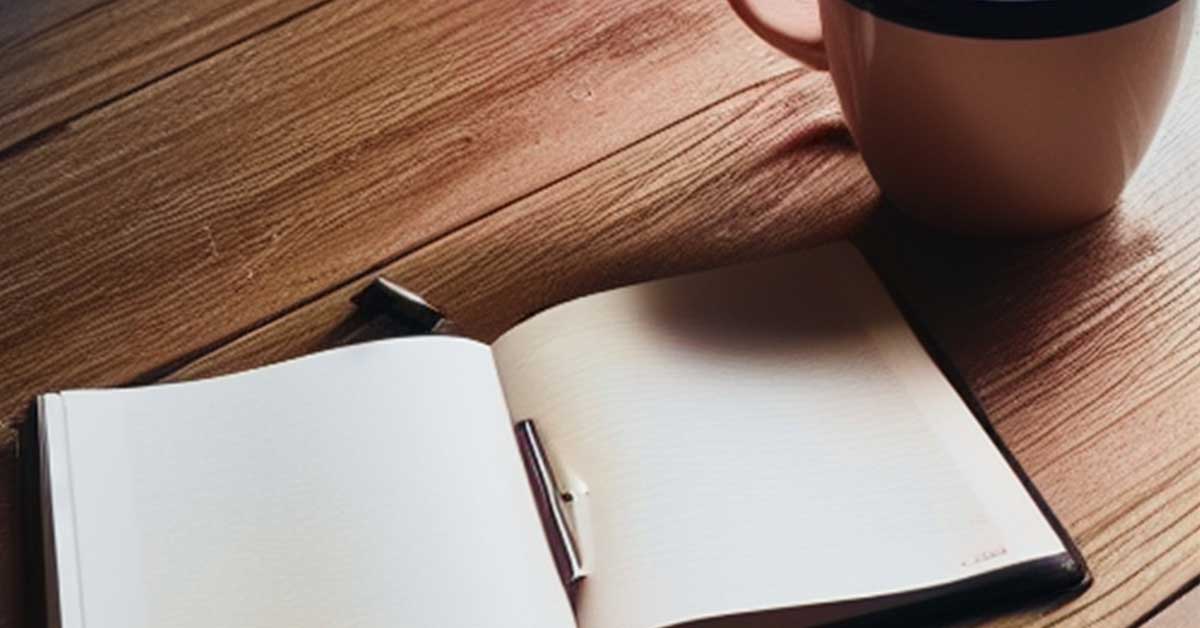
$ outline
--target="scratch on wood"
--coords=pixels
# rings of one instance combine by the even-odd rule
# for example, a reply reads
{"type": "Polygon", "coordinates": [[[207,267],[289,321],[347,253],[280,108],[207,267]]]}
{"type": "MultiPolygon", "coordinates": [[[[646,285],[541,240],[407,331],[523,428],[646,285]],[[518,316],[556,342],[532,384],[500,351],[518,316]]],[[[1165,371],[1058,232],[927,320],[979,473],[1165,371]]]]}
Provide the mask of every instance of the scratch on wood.
{"type": "Polygon", "coordinates": [[[594,100],[595,95],[590,82],[586,79],[582,79],[570,87],[568,94],[574,101],[583,102],[594,100]]]}
{"type": "Polygon", "coordinates": [[[201,228],[207,239],[209,249],[210,257],[214,259],[218,258],[220,254],[218,246],[214,237],[210,225],[205,225],[201,228]]]}

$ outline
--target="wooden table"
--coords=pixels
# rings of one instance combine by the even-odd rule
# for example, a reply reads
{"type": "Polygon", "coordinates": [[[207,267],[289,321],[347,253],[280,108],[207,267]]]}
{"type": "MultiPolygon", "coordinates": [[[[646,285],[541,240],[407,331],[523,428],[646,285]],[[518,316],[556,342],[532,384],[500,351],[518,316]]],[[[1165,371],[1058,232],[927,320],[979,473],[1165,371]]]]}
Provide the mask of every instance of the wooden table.
{"type": "MultiPolygon", "coordinates": [[[[1116,213],[1074,233],[1032,241],[972,241],[917,228],[881,202],[847,134],[827,76],[798,69],[753,38],[721,2],[393,2],[358,0],[16,0],[0,6],[0,417],[15,421],[38,391],[200,377],[267,363],[372,333],[347,300],[378,272],[418,289],[447,308],[471,335],[487,340],[529,312],[580,294],[645,278],[732,262],[853,234],[965,373],[1005,438],[1084,550],[1097,578],[1089,593],[1067,605],[1001,618],[1001,624],[1200,624],[1200,593],[1186,593],[1200,576],[1200,140],[1200,46],[1195,47],[1164,130],[1116,213]]],[[[0,626],[17,625],[25,596],[14,447],[0,457],[0,626]]]]}

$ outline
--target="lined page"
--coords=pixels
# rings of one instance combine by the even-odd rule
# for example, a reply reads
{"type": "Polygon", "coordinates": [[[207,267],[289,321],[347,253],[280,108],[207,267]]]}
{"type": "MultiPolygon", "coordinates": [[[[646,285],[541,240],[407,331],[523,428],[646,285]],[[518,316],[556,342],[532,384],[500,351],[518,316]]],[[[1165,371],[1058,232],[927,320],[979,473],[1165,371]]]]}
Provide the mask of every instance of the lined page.
{"type": "Polygon", "coordinates": [[[575,626],[570,607],[554,568],[519,458],[488,346],[462,339],[424,338],[383,341],[332,351],[235,376],[131,390],[69,392],[45,397],[45,434],[63,606],[62,625],[71,628],[118,626],[123,628],[239,626],[525,626],[559,628],[575,626]]]}
{"type": "Polygon", "coordinates": [[[588,486],[589,577],[576,604],[581,628],[648,628],[719,615],[886,595],[943,583],[1032,559],[1059,554],[1064,548],[976,421],[922,349],[864,261],[850,245],[838,244],[765,262],[618,289],[554,307],[511,330],[493,348],[513,418],[533,418],[561,473],[588,486]]]}

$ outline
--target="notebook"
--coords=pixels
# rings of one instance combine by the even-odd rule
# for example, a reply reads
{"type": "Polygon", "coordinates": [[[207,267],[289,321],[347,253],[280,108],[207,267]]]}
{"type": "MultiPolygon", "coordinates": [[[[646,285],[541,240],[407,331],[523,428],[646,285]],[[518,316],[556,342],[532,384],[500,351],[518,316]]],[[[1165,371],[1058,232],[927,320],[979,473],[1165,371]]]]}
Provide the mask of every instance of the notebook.
{"type": "Polygon", "coordinates": [[[259,626],[506,626],[540,628],[803,625],[885,619],[931,610],[938,616],[1079,592],[1089,581],[1087,568],[1071,541],[978,412],[926,350],[869,266],[851,244],[839,243],[774,259],[619,288],[555,306],[518,324],[490,346],[461,337],[427,336],[380,340],[328,351],[247,372],[200,381],[111,390],[73,390],[41,395],[26,433],[34,516],[42,532],[38,561],[48,625],[65,628],[259,626]]]}

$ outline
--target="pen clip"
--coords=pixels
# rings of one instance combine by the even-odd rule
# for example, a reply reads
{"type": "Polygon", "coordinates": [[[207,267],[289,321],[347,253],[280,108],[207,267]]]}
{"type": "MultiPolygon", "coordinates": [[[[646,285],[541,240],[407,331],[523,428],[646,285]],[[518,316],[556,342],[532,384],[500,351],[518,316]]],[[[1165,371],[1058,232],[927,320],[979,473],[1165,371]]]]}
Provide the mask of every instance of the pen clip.
{"type": "Polygon", "coordinates": [[[586,575],[573,525],[564,507],[564,496],[544,448],[532,420],[522,420],[514,425],[519,450],[522,456],[534,497],[560,578],[569,593],[586,575]]]}

